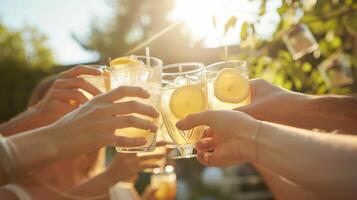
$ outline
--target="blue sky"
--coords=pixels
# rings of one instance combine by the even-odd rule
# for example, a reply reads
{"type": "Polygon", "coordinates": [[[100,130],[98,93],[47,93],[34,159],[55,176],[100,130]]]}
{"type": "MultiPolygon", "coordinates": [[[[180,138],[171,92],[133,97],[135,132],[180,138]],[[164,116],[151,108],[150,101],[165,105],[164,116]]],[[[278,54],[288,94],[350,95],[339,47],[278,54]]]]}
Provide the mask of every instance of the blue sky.
{"type": "Polygon", "coordinates": [[[47,35],[49,39],[49,46],[54,52],[55,57],[57,61],[62,64],[68,64],[86,62],[96,60],[97,54],[83,50],[71,37],[72,32],[78,35],[85,37],[89,30],[89,26],[90,22],[93,17],[99,17],[104,19],[111,15],[112,11],[105,0],[58,0],[54,1],[44,0],[0,0],[0,20],[8,26],[12,28],[20,28],[27,24],[33,25],[43,33],[47,35]]]}

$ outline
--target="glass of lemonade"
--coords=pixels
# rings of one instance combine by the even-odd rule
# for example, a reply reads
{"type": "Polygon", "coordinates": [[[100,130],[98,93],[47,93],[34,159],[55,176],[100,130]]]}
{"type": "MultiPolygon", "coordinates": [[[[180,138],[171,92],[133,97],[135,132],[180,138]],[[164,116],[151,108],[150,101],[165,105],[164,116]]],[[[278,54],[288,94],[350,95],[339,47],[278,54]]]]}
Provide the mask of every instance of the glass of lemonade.
{"type": "Polygon", "coordinates": [[[162,82],[163,83],[162,90],[162,118],[168,132],[173,141],[176,145],[181,155],[173,158],[188,158],[195,157],[194,150],[194,145],[201,137],[204,130],[204,126],[199,126],[189,130],[183,131],[176,128],[176,123],[191,114],[202,112],[208,108],[206,81],[204,70],[204,65],[201,63],[179,63],[175,64],[167,65],[163,67],[162,82]]]}
{"type": "MultiPolygon", "coordinates": [[[[88,75],[81,75],[78,77],[83,79],[94,86],[103,93],[105,93],[111,90],[111,85],[110,80],[109,73],[107,70],[107,66],[101,65],[91,65],[88,67],[92,67],[100,70],[104,73],[100,76],[88,75]]],[[[79,89],[88,99],[92,99],[93,97],[93,95],[84,90],[80,89],[79,89]]]]}
{"type": "Polygon", "coordinates": [[[166,166],[164,171],[162,171],[154,170],[154,171],[151,177],[151,184],[153,188],[157,189],[156,194],[155,194],[157,199],[160,200],[174,200],[176,196],[176,175],[174,171],[174,167],[170,165],[166,166]]]}
{"type": "Polygon", "coordinates": [[[237,60],[233,60],[229,61],[226,61],[215,63],[205,67],[207,79],[209,105],[211,109],[226,109],[228,110],[247,105],[250,103],[250,97],[249,76],[247,67],[245,61],[237,60]]]}
{"type": "MultiPolygon", "coordinates": [[[[145,99],[130,97],[125,98],[119,101],[126,101],[135,100],[149,105],[160,111],[161,99],[161,73],[163,64],[161,60],[153,57],[139,56],[134,56],[124,57],[112,60],[110,64],[111,84],[111,88],[116,88],[124,85],[141,87],[147,90],[151,95],[149,99],[145,99]]],[[[142,137],[146,139],[146,144],[142,146],[132,147],[125,147],[117,146],[116,149],[119,152],[135,153],[140,152],[153,151],[155,147],[156,137],[156,133],[141,129],[129,127],[130,128],[117,129],[115,134],[119,136],[134,138],[137,137],[142,137]]],[[[159,127],[160,122],[160,118],[154,119],[138,114],[132,114],[144,119],[150,120],[159,127]]]]}
{"type": "MultiPolygon", "coordinates": [[[[147,152],[141,152],[137,153],[138,158],[139,157],[142,157],[152,155],[160,155],[164,154],[165,156],[165,157],[158,159],[152,159],[144,161],[147,164],[153,165],[157,165],[159,167],[154,169],[163,171],[166,164],[166,158],[167,150],[166,145],[161,145],[163,146],[156,146],[154,150],[155,151],[147,152]]],[[[163,132],[164,128],[164,126],[165,125],[161,124],[157,134],[157,140],[158,142],[162,141],[164,142],[165,140],[164,135],[165,133],[163,132]]],[[[144,168],[143,172],[150,173],[154,172],[153,171],[153,169],[149,168],[145,169],[144,168]]]]}

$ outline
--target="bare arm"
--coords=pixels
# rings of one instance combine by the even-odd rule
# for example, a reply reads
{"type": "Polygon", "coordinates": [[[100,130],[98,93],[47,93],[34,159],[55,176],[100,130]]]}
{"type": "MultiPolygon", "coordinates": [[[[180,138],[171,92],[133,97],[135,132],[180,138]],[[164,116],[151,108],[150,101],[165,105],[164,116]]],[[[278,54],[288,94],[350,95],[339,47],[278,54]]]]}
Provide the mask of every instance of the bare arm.
{"type": "MultiPolygon", "coordinates": [[[[58,159],[69,157],[96,150],[104,146],[116,145],[129,146],[139,146],[146,142],[144,138],[128,138],[113,135],[115,129],[129,127],[134,127],[154,131],[158,128],[149,121],[141,119],[137,117],[126,115],[132,113],[139,113],[153,118],[157,118],[159,114],[155,109],[147,105],[133,101],[131,102],[114,102],[120,99],[130,96],[142,98],[147,98],[151,95],[141,88],[126,86],[122,86],[110,92],[96,97],[92,100],[59,120],[53,124],[37,129],[20,134],[13,135],[8,138],[9,144],[12,144],[14,154],[18,162],[16,166],[19,166],[22,174],[26,174],[32,170],[58,159]],[[136,104],[132,110],[127,109],[132,104],[136,104]]],[[[0,184],[5,184],[11,180],[6,180],[1,167],[0,172],[0,184]]]]}
{"type": "Polygon", "coordinates": [[[356,198],[357,194],[356,184],[357,180],[357,136],[330,134],[322,133],[275,124],[267,122],[260,122],[246,114],[234,111],[207,111],[202,113],[192,115],[181,121],[177,125],[179,129],[186,130],[199,125],[206,125],[210,127],[210,134],[205,133],[208,137],[200,141],[196,146],[198,152],[197,157],[200,162],[207,165],[226,166],[237,164],[240,162],[249,161],[255,162],[295,183],[305,189],[316,193],[319,197],[336,199],[340,198],[347,199],[351,199],[356,198]]]}
{"type": "Polygon", "coordinates": [[[316,128],[328,131],[338,130],[341,132],[351,134],[357,134],[357,97],[332,95],[320,96],[307,95],[286,90],[273,85],[261,79],[251,80],[252,100],[251,105],[235,109],[246,113],[258,119],[275,123],[307,129],[312,129],[316,128]]]}
{"type": "Polygon", "coordinates": [[[258,163],[288,179],[308,190],[310,190],[322,195],[325,198],[338,198],[336,197],[355,198],[357,195],[356,187],[357,177],[357,139],[355,136],[324,134],[275,124],[263,122],[259,131],[258,144],[258,163]]]}

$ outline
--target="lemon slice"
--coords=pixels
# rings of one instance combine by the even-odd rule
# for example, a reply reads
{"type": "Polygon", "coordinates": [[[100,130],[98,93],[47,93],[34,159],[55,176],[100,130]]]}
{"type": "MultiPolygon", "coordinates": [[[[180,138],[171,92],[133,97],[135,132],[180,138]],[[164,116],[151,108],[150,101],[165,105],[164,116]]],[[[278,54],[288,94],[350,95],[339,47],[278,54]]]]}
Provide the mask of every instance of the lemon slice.
{"type": "Polygon", "coordinates": [[[199,86],[191,85],[189,86],[184,86],[177,89],[172,93],[170,100],[170,108],[172,112],[177,118],[182,119],[186,117],[187,115],[199,112],[204,110],[206,106],[206,96],[204,92],[199,86]]]}
{"type": "Polygon", "coordinates": [[[133,58],[129,57],[120,57],[115,59],[114,59],[110,61],[110,66],[113,67],[122,67],[124,65],[133,64],[137,64],[141,63],[137,60],[133,58]]]}
{"type": "Polygon", "coordinates": [[[214,94],[217,99],[223,102],[232,103],[239,103],[245,99],[249,94],[249,83],[247,78],[246,78],[236,70],[231,68],[227,68],[222,70],[218,73],[217,77],[214,82],[214,94]]]}

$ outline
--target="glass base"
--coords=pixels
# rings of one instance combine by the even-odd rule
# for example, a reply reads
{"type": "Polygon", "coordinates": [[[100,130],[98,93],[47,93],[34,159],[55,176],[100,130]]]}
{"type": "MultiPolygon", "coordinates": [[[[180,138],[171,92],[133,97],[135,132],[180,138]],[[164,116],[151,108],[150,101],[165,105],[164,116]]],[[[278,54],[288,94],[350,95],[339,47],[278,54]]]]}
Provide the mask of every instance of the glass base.
{"type": "Polygon", "coordinates": [[[117,152],[124,153],[135,153],[146,152],[150,152],[154,151],[155,147],[133,147],[135,148],[131,147],[129,148],[127,147],[117,147],[115,148],[117,152]]]}
{"type": "Polygon", "coordinates": [[[192,158],[196,157],[196,153],[194,149],[194,144],[186,144],[184,145],[178,145],[176,151],[175,150],[171,152],[170,153],[168,159],[174,160],[177,159],[183,159],[192,158]]]}
{"type": "Polygon", "coordinates": [[[193,154],[189,155],[183,155],[171,157],[168,159],[175,160],[180,159],[184,159],[195,158],[196,156],[196,154],[193,154]]]}

